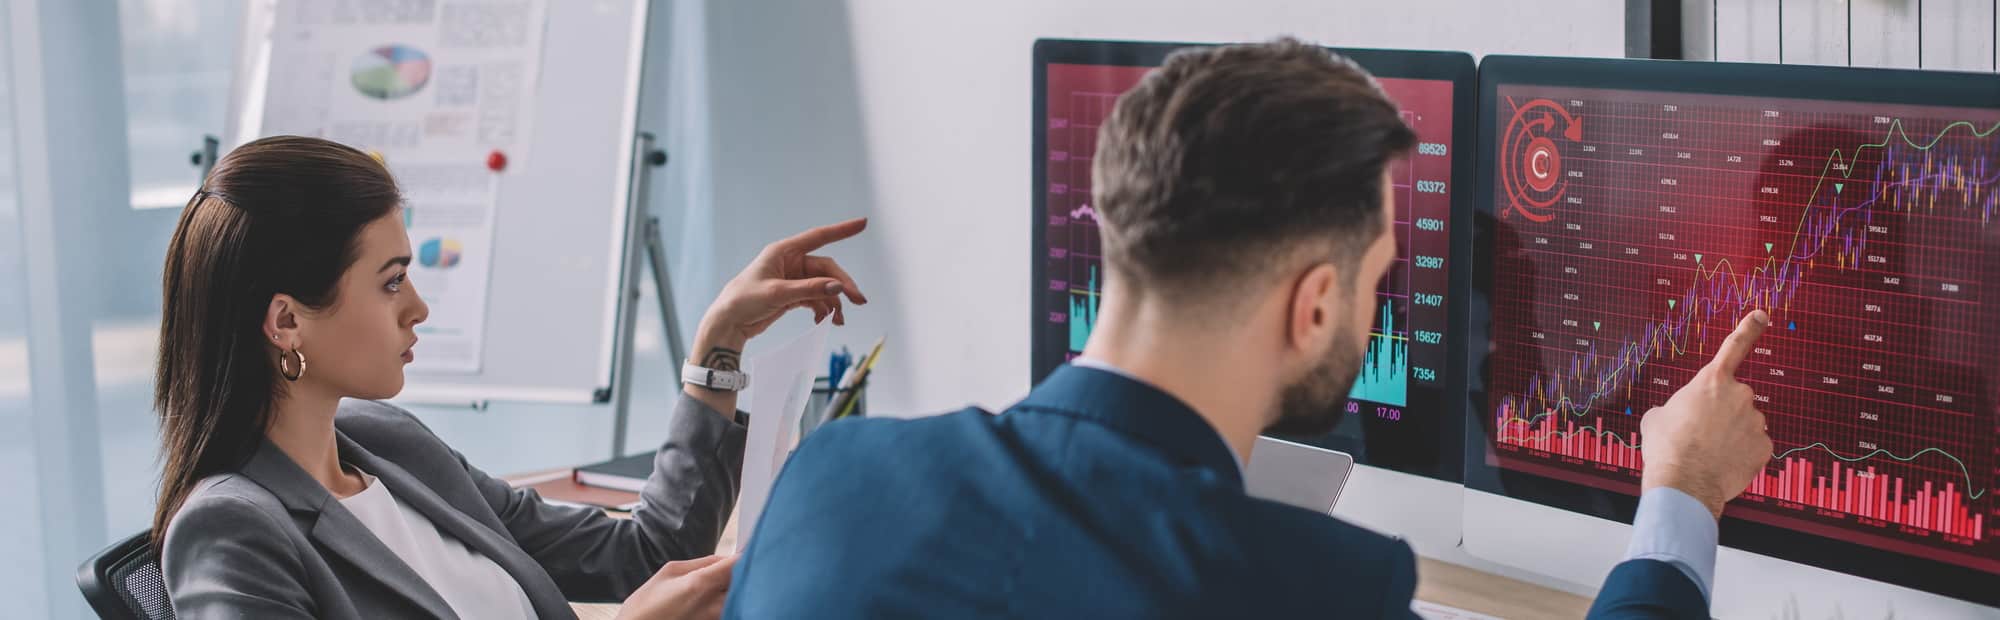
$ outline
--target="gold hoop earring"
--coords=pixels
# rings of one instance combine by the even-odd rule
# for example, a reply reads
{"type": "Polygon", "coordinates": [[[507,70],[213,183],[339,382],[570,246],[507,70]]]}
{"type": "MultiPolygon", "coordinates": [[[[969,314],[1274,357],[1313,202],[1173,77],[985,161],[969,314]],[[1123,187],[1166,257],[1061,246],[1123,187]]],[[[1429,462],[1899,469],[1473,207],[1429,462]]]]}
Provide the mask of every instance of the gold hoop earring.
{"type": "Polygon", "coordinates": [[[287,353],[281,351],[280,360],[280,368],[281,374],[286,380],[295,382],[302,378],[306,370],[306,358],[300,350],[295,348],[287,353]],[[297,371],[289,371],[286,367],[286,359],[288,355],[296,358],[297,371]]]}

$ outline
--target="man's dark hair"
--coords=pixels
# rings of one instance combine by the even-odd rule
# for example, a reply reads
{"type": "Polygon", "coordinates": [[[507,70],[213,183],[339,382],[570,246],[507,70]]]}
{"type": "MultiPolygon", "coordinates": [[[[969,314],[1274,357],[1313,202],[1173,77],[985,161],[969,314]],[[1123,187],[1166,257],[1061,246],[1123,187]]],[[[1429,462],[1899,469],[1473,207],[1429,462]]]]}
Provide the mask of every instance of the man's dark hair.
{"type": "MultiPolygon", "coordinates": [[[[1186,292],[1192,305],[1207,305],[1303,250],[1323,248],[1322,259],[1351,264],[1376,239],[1383,227],[1381,175],[1386,166],[1415,146],[1415,135],[1402,120],[1397,107],[1367,72],[1346,58],[1287,37],[1267,43],[1192,49],[1175,53],[1119,101],[1100,133],[1093,174],[1094,202],[1102,224],[1108,266],[1134,288],[1186,292]]],[[[1351,278],[1356,269],[1350,264],[1343,268],[1351,278]]]]}

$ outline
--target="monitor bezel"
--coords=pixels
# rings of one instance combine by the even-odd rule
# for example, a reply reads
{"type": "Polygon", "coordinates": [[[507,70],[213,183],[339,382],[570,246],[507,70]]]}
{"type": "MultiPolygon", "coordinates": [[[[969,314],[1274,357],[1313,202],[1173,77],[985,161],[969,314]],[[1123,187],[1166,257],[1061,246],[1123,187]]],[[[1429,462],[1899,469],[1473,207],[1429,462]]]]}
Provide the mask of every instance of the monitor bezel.
{"type": "MultiPolygon", "coordinates": [[[[1218,45],[1214,43],[1192,43],[1042,38],[1033,42],[1032,89],[1030,296],[1031,385],[1038,383],[1061,364],[1045,364],[1044,339],[1032,337],[1043,323],[1036,300],[1043,292],[1047,202],[1047,67],[1051,64],[1076,64],[1155,67],[1177,50],[1218,45]]],[[[1328,48],[1350,58],[1377,77],[1450,81],[1453,87],[1453,148],[1459,151],[1452,161],[1451,186],[1465,189],[1474,181],[1473,158],[1463,152],[1473,141],[1477,68],[1471,56],[1463,52],[1373,49],[1369,48],[1328,48]]],[[[1461,438],[1465,419],[1461,412],[1439,413],[1438,464],[1428,471],[1412,471],[1415,467],[1393,467],[1387,469],[1453,483],[1461,483],[1463,471],[1461,438]]],[[[1450,265],[1462,265],[1471,248],[1472,192],[1459,190],[1452,195],[1449,235],[1450,265]]],[[[1442,385],[1446,403],[1456,402],[1464,387],[1465,336],[1448,337],[1442,385]]],[[[1470,288],[1471,268],[1457,268],[1448,273],[1446,325],[1463,325],[1468,307],[1463,292],[1470,288]]],[[[1360,456],[1356,455],[1359,464],[1381,467],[1360,456]]]]}
{"type": "MultiPolygon", "coordinates": [[[[1498,88],[1504,84],[1937,106],[1991,108],[2000,102],[2000,75],[1887,69],[1651,60],[1487,56],[1480,62],[1475,165],[1474,214],[1495,219],[1496,148],[1498,88]]],[[[1720,544],[1736,549],[1990,606],[2000,605],[2000,588],[1992,588],[1996,577],[1973,568],[1908,555],[1740,518],[1727,509],[1720,527],[1720,544]]],[[[1463,461],[1467,488],[1612,521],[1631,523],[1638,504],[1636,496],[1510,469],[1508,475],[1531,477],[1511,490],[1505,488],[1500,466],[1488,460],[1491,455],[1483,428],[1472,416],[1484,416],[1486,402],[1471,402],[1469,373],[1463,461]]],[[[1493,261],[1474,256],[1469,299],[1491,299],[1493,261]]],[[[1467,348],[1466,372],[1476,372],[1487,346],[1467,348]]],[[[1489,334],[1485,326],[1469,322],[1454,324],[1462,334],[1489,334]]]]}

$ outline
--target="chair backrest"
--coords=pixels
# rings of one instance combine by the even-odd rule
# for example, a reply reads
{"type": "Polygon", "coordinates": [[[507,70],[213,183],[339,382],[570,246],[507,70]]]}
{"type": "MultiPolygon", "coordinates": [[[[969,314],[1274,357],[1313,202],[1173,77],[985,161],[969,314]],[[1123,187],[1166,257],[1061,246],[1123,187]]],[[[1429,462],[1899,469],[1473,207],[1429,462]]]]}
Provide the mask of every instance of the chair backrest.
{"type": "Polygon", "coordinates": [[[150,545],[150,531],[143,531],[109,547],[83,562],[77,574],[77,584],[84,597],[99,617],[108,620],[170,620],[175,618],[164,583],[157,555],[150,545]]]}

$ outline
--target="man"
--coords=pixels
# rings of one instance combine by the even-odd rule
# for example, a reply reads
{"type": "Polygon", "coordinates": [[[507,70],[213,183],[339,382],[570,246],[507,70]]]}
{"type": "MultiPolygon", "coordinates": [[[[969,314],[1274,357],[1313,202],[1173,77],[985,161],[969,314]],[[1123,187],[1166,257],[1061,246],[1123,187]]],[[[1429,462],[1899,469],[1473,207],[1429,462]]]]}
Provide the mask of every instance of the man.
{"type": "MultiPolygon", "coordinates": [[[[733,617],[1271,617],[1410,618],[1416,563],[1407,544],[1314,512],[1248,497],[1240,476],[1259,432],[1318,434],[1332,429],[1365,350],[1377,283],[1396,257],[1388,166],[1415,143],[1396,107],[1360,67],[1313,46],[1281,41],[1179,52],[1122,99],[1101,133],[1094,176],[1108,275],[1098,322],[1081,360],[1057,371],[1023,401],[997,417],[975,410],[922,419],[843,422],[821,429],[792,456],[737,570],[726,614],[733,617]]],[[[1631,557],[1607,578],[1595,613],[1704,617],[1714,554],[1716,516],[1764,464],[1771,448],[1748,388],[1731,376],[1766,321],[1757,311],[1746,317],[1708,370],[1644,419],[1647,469],[1631,557]]]]}

